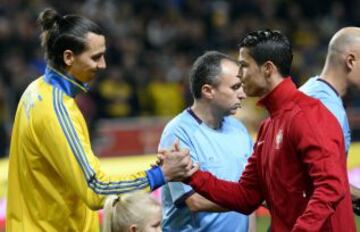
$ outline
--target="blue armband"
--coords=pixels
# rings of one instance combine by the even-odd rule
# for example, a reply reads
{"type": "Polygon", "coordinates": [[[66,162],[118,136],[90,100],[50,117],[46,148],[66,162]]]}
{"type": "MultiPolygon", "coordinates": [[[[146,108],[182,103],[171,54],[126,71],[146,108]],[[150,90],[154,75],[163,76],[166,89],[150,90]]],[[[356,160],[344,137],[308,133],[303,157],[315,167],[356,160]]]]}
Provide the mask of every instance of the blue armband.
{"type": "Polygon", "coordinates": [[[165,184],[166,184],[165,178],[161,169],[159,166],[156,166],[146,171],[147,176],[150,186],[151,191],[153,191],[159,187],[160,187],[165,184]]]}

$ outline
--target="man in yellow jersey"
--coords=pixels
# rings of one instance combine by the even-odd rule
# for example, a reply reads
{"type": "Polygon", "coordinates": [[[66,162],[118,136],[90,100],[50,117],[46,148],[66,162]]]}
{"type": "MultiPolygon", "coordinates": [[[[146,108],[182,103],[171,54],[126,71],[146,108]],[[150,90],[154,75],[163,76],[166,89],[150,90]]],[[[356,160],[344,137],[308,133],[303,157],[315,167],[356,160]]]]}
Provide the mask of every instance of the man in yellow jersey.
{"type": "Polygon", "coordinates": [[[6,225],[7,232],[32,231],[99,231],[99,225],[96,210],[102,208],[105,195],[113,194],[123,194],[136,190],[151,191],[171,180],[180,180],[191,175],[195,171],[187,150],[174,149],[161,164],[150,169],[127,176],[108,176],[102,171],[98,160],[91,150],[88,131],[85,121],[75,102],[75,95],[82,91],[86,91],[86,83],[93,79],[97,71],[106,68],[104,57],[105,49],[105,38],[100,28],[93,22],[83,17],[71,15],[61,16],[55,10],[47,9],[40,14],[39,19],[43,31],[41,37],[48,64],[44,75],[31,83],[25,91],[19,103],[16,114],[11,141],[9,163],[7,219],[6,225]]]}

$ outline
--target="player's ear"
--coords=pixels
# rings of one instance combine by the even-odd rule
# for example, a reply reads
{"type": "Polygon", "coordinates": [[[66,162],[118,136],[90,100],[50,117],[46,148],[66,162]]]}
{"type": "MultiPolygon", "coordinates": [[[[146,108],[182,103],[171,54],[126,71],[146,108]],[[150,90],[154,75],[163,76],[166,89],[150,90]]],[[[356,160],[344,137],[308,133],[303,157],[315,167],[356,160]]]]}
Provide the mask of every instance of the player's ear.
{"type": "Polygon", "coordinates": [[[262,66],[262,69],[264,73],[265,77],[270,77],[277,69],[274,63],[270,61],[266,61],[262,66]]]}
{"type": "Polygon", "coordinates": [[[206,98],[211,99],[213,98],[213,94],[214,90],[213,86],[209,84],[204,84],[201,89],[201,91],[202,97],[206,98]]]}
{"type": "Polygon", "coordinates": [[[129,226],[128,231],[131,232],[137,232],[138,230],[137,231],[137,226],[134,224],[133,224],[129,226]]]}
{"type": "Polygon", "coordinates": [[[63,61],[66,66],[71,66],[73,64],[74,60],[75,56],[74,58],[74,53],[70,50],[65,50],[63,53],[63,61]]]}
{"type": "Polygon", "coordinates": [[[347,55],[345,59],[346,70],[347,68],[350,72],[352,70],[355,65],[356,60],[357,62],[355,55],[351,53],[347,55]]]}

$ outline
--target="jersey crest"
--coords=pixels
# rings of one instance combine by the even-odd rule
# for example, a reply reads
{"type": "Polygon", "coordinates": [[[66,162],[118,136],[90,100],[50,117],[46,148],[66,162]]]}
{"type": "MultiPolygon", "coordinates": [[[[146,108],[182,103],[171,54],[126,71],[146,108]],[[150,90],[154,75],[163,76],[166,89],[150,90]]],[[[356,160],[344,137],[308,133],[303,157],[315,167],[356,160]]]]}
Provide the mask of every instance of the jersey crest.
{"type": "Polygon", "coordinates": [[[276,148],[276,149],[280,149],[280,146],[283,140],[283,131],[284,130],[280,129],[277,134],[275,138],[276,148]]]}

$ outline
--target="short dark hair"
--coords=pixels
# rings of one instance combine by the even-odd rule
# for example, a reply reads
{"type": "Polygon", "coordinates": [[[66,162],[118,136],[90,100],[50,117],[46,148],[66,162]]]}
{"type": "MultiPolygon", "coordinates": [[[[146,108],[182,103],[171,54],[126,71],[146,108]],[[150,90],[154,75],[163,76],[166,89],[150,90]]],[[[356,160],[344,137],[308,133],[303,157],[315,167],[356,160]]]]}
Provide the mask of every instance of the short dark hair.
{"type": "Polygon", "coordinates": [[[204,84],[216,85],[218,81],[218,78],[222,71],[221,65],[221,61],[225,59],[226,60],[230,60],[236,62],[234,59],[227,55],[217,51],[209,51],[204,53],[204,54],[197,58],[192,67],[189,77],[190,89],[194,98],[197,99],[201,98],[201,89],[204,84]]]}
{"type": "Polygon", "coordinates": [[[63,53],[66,49],[73,51],[75,55],[82,53],[86,48],[86,44],[85,37],[88,32],[92,32],[99,35],[103,35],[104,34],[100,27],[92,21],[84,17],[75,15],[68,15],[62,16],[52,9],[44,9],[39,15],[38,20],[42,28],[41,40],[41,44],[45,51],[45,58],[54,68],[64,68],[65,64],[63,61],[63,53]]]}
{"type": "Polygon", "coordinates": [[[293,58],[292,47],[287,37],[280,32],[267,29],[268,30],[260,30],[248,33],[241,41],[239,45],[240,48],[244,47],[249,49],[249,53],[259,66],[267,61],[271,61],[275,64],[279,71],[282,76],[287,76],[290,74],[290,70],[293,58]]]}

